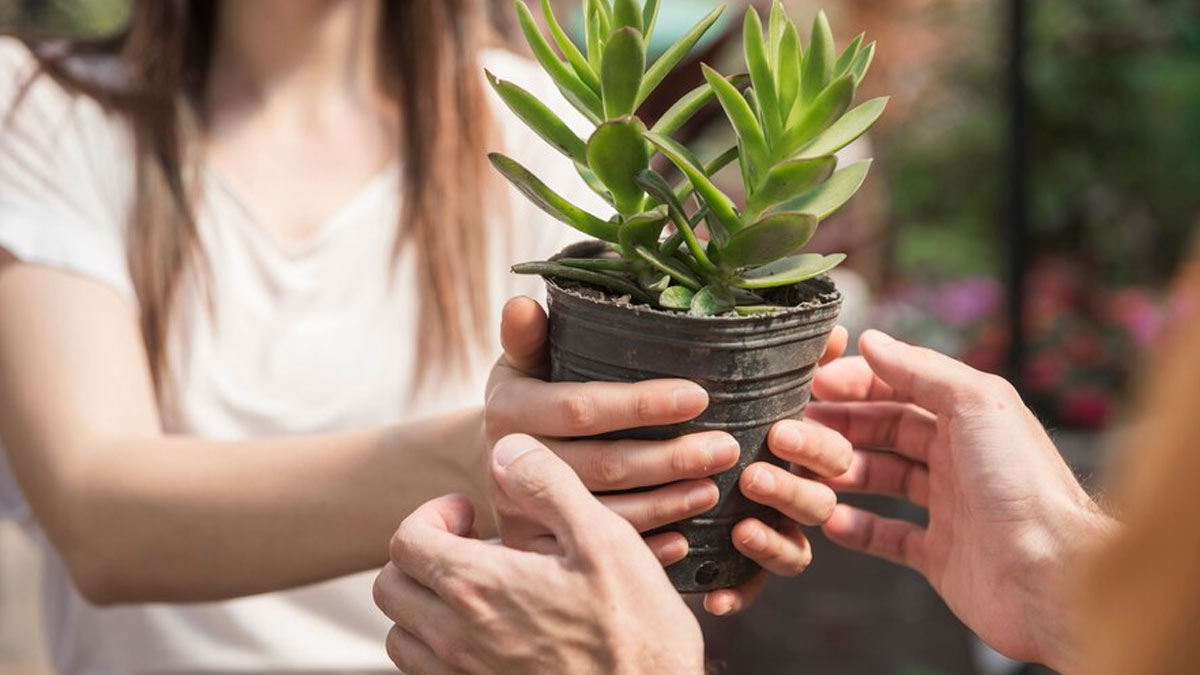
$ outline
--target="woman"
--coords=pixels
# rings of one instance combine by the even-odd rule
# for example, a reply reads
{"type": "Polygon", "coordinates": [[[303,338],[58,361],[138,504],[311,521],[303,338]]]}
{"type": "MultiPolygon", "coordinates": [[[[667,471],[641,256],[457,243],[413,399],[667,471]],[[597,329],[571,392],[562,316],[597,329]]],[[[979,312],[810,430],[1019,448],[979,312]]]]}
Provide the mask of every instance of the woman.
{"type": "MultiPolygon", "coordinates": [[[[0,433],[9,467],[0,466],[0,515],[21,520],[46,550],[45,611],[54,665],[66,673],[268,671],[341,672],[390,668],[379,642],[387,626],[370,606],[370,572],[386,560],[384,541],[399,521],[421,501],[451,490],[485,500],[484,449],[492,439],[516,431],[540,435],[596,490],[666,485],[650,492],[604,498],[641,531],[708,510],[718,498],[709,476],[736,461],[737,444],[725,433],[698,434],[665,444],[565,440],[613,429],[681,421],[697,415],[708,403],[702,388],[680,380],[621,385],[549,384],[498,366],[485,425],[482,407],[501,299],[538,288],[507,273],[512,261],[545,257],[576,237],[491,181],[484,150],[501,145],[580,203],[589,201],[572,171],[484,92],[482,66],[557,102],[557,96],[529,63],[502,50],[482,49],[473,0],[269,0],[238,2],[145,0],[135,3],[128,30],[99,42],[0,40],[0,433]]],[[[799,547],[802,536],[748,524],[768,542],[761,555],[799,547]]],[[[660,535],[649,542],[664,563],[687,551],[679,535],[660,535]]],[[[810,512],[832,498],[817,491],[810,512]]]]}

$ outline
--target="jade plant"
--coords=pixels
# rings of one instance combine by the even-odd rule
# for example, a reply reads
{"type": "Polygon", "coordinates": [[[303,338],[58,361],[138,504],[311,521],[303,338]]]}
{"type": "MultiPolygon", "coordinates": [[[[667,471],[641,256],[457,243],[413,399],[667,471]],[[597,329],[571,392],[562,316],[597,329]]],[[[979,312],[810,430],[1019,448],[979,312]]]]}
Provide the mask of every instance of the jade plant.
{"type": "Polygon", "coordinates": [[[513,271],[590,284],[638,303],[701,316],[773,312],[772,290],[823,275],[846,257],[795,252],[810,240],[820,222],[849,200],[865,180],[870,159],[839,168],[836,153],[868,130],[884,111],[885,97],[852,106],[856,91],[871,63],[876,47],[859,35],[838,53],[826,15],[818,12],[806,45],[778,0],[773,5],[766,30],[753,7],[746,12],[742,28],[746,73],[726,77],[704,64],[704,84],[682,97],[649,127],[637,116],[637,109],[722,14],[716,9],[648,66],[645,49],[659,11],[659,0],[583,0],[585,47],[582,51],[565,33],[546,0],[541,5],[557,54],[538,26],[526,3],[516,0],[517,18],[533,53],[568,101],[596,126],[585,141],[531,93],[489,74],[489,81],[510,108],[545,141],[572,160],[581,177],[616,213],[605,220],[568,201],[514,160],[497,152],[489,156],[495,168],[545,212],[587,235],[610,243],[610,255],[517,264],[513,271]],[[736,145],[705,162],[672,137],[697,112],[716,99],[737,136],[736,145]],[[716,185],[713,175],[737,161],[745,200],[740,206],[716,185]],[[650,163],[660,153],[681,172],[683,181],[673,186],[650,163]]]}

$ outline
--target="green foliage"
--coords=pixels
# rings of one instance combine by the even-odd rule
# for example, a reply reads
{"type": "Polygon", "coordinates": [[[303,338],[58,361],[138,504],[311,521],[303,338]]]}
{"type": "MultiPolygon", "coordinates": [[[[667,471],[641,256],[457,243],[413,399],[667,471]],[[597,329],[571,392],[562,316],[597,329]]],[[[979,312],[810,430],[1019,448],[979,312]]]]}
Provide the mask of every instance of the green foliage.
{"type": "Polygon", "coordinates": [[[568,203],[510,157],[491,155],[494,166],[541,209],[582,232],[611,243],[611,258],[524,263],[513,268],[519,273],[544,275],[594,285],[658,307],[705,316],[733,312],[748,314],[778,310],[757,292],[799,283],[833,269],[845,255],[792,254],[810,240],[821,221],[850,199],[865,179],[870,160],[837,169],[836,152],[863,134],[882,115],[887,99],[875,99],[852,108],[855,92],[870,65],[875,46],[860,35],[838,53],[824,12],[817,14],[806,50],[781,3],[775,1],[766,28],[754,8],[747,11],[743,25],[743,45],[748,74],[727,76],[703,65],[704,84],[682,97],[648,130],[636,110],[722,14],[718,7],[647,68],[646,50],[660,6],[658,0],[583,0],[585,52],[570,42],[545,0],[541,6],[559,55],[539,29],[523,0],[517,0],[518,19],[534,54],[569,102],[597,126],[585,141],[528,92],[489,75],[489,80],[506,104],[548,144],[575,162],[584,178],[617,212],[607,221],[568,203]],[[706,162],[671,136],[701,109],[716,101],[737,136],[737,145],[706,162]],[[741,207],[714,183],[714,173],[736,160],[740,166],[746,200],[741,207]],[[674,187],[649,166],[658,153],[681,171],[685,183],[674,187]],[[711,239],[705,243],[696,232],[702,223],[711,239]],[[662,238],[669,223],[676,232],[662,238]]]}

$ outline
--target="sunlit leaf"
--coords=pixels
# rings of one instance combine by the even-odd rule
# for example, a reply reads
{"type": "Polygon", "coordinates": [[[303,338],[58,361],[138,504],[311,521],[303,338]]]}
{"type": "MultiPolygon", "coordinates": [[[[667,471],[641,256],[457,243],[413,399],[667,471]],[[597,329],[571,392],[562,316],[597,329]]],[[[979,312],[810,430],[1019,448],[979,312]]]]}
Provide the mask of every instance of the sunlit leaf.
{"type": "Polygon", "coordinates": [[[834,81],[808,106],[805,113],[798,122],[788,128],[780,145],[780,159],[793,156],[795,152],[809,143],[838,120],[848,109],[854,97],[855,87],[852,75],[848,75],[834,81]]]}
{"type": "Polygon", "coordinates": [[[560,60],[541,32],[528,7],[523,0],[517,0],[515,4],[519,24],[533,54],[569,102],[594,123],[600,123],[603,111],[600,97],[579,78],[572,69],[560,60]]]}
{"type": "Polygon", "coordinates": [[[595,93],[600,93],[600,82],[595,70],[562,28],[554,14],[549,0],[542,0],[542,8],[545,19],[555,42],[579,78],[595,93]]]}
{"type": "Polygon", "coordinates": [[[819,221],[825,219],[848,201],[854,195],[864,182],[872,161],[867,159],[849,165],[835,172],[828,180],[794,201],[787,204],[786,208],[791,211],[800,211],[813,214],[819,221]]]}
{"type": "Polygon", "coordinates": [[[808,253],[790,256],[746,271],[739,277],[734,279],[734,284],[741,288],[754,289],[761,289],[785,286],[802,282],[819,276],[834,268],[846,258],[845,254],[838,253],[829,255],[808,253]]]}
{"type": "Polygon", "coordinates": [[[815,18],[807,52],[804,57],[803,69],[801,81],[801,100],[805,103],[815,100],[833,78],[834,70],[834,42],[829,23],[824,11],[819,11],[815,18]]]}
{"type": "Polygon", "coordinates": [[[498,153],[491,153],[488,157],[495,168],[532,202],[548,214],[590,236],[612,242],[618,242],[617,224],[603,220],[574,205],[545,185],[542,181],[513,159],[498,153]]]}
{"type": "Polygon", "coordinates": [[[597,127],[588,141],[586,151],[588,165],[613,195],[615,205],[620,214],[638,213],[644,192],[635,181],[637,174],[648,167],[649,157],[643,137],[644,127],[636,117],[626,116],[606,122],[597,127]]]}
{"type": "Polygon", "coordinates": [[[889,99],[884,96],[866,102],[845,113],[840,119],[801,149],[797,156],[799,158],[817,157],[832,154],[837,152],[858,138],[868,130],[882,114],[886,107],[889,99]]]}
{"type": "Polygon", "coordinates": [[[753,173],[760,169],[765,170],[768,158],[767,146],[763,131],[747,101],[735,87],[717,72],[706,65],[702,65],[702,70],[706,80],[713,89],[740,141],[747,160],[753,173]]]}
{"type": "Polygon", "coordinates": [[[629,115],[634,111],[641,78],[645,63],[642,35],[636,28],[626,27],[618,30],[610,35],[604,51],[601,72],[604,112],[608,119],[629,115]]]}
{"type": "Polygon", "coordinates": [[[498,79],[490,71],[485,71],[489,83],[510,109],[531,129],[553,147],[576,162],[586,162],[586,144],[552,111],[536,97],[520,87],[510,82],[498,79]]]}
{"type": "Polygon", "coordinates": [[[693,28],[662,54],[645,73],[637,97],[637,106],[641,105],[674,67],[680,63],[705,33],[717,20],[725,9],[723,5],[713,10],[696,24],[693,28]]]}
{"type": "Polygon", "coordinates": [[[775,80],[763,35],[763,26],[756,10],[752,7],[746,10],[743,28],[743,37],[744,53],[747,65],[760,107],[758,111],[760,124],[769,145],[778,139],[782,132],[783,121],[780,116],[780,107],[776,92],[775,80]]]}

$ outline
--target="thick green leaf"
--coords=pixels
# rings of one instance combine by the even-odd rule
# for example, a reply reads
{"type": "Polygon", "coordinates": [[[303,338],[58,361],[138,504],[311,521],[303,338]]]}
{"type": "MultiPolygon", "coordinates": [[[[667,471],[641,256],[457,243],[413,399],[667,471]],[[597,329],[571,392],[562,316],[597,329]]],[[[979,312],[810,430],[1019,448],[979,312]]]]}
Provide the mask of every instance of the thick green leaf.
{"type": "Polygon", "coordinates": [[[656,25],[660,7],[660,0],[647,0],[642,11],[642,24],[645,41],[648,45],[652,37],[656,25]]]}
{"type": "Polygon", "coordinates": [[[744,218],[748,220],[756,219],[759,215],[776,206],[797,198],[816,185],[830,177],[836,167],[837,161],[832,155],[810,159],[801,159],[787,160],[776,165],[769,170],[762,183],[747,200],[744,218]]]}
{"type": "Polygon", "coordinates": [[[730,234],[742,228],[741,219],[731,199],[716,187],[701,168],[688,159],[688,152],[671,139],[648,131],[644,136],[681,170],[691,183],[695,191],[702,197],[716,219],[730,234]]]}
{"type": "Polygon", "coordinates": [[[660,294],[658,303],[662,307],[668,309],[683,311],[689,311],[694,294],[693,290],[683,286],[671,286],[660,294]]]}
{"type": "Polygon", "coordinates": [[[819,220],[823,220],[843,205],[854,195],[864,182],[870,168],[871,160],[867,159],[849,165],[835,172],[828,180],[794,201],[787,204],[786,208],[791,211],[800,211],[812,214],[819,220]]]}
{"type": "Polygon", "coordinates": [[[528,262],[515,265],[511,268],[514,273],[567,279],[583,282],[621,294],[630,296],[634,299],[647,304],[652,303],[653,298],[639,287],[624,278],[603,272],[582,269],[553,262],[528,262]]]}
{"type": "Polygon", "coordinates": [[[763,130],[746,100],[736,88],[716,71],[702,64],[702,70],[706,80],[712,88],[740,140],[745,159],[749,162],[752,174],[756,174],[759,170],[765,170],[768,163],[768,152],[763,130]]]}
{"type": "Polygon", "coordinates": [[[768,57],[774,70],[780,65],[781,41],[788,25],[792,25],[780,0],[773,0],[769,16],[768,27],[769,36],[767,46],[768,57]]]}
{"type": "Polygon", "coordinates": [[[603,34],[606,35],[611,31],[612,17],[612,8],[609,0],[585,0],[585,6],[591,9],[597,10],[601,16],[603,29],[603,34]]]}
{"type": "Polygon", "coordinates": [[[847,73],[858,55],[865,37],[865,33],[861,33],[855,37],[838,58],[834,66],[834,77],[841,77],[847,73]]]}
{"type": "Polygon", "coordinates": [[[640,106],[676,65],[682,61],[708,29],[715,23],[725,9],[723,5],[716,8],[702,19],[686,34],[663,53],[645,73],[637,97],[637,105],[640,106]]]}
{"type": "Polygon", "coordinates": [[[809,253],[790,256],[746,271],[739,277],[734,279],[733,283],[740,288],[759,289],[786,286],[817,277],[831,270],[843,261],[846,256],[840,253],[825,255],[809,253]]]}
{"type": "Polygon", "coordinates": [[[759,100],[759,120],[769,146],[777,141],[782,132],[782,123],[779,102],[776,91],[775,80],[763,35],[763,26],[756,10],[752,7],[746,10],[743,27],[743,41],[745,58],[753,86],[759,100]]]}
{"type": "Polygon", "coordinates": [[[549,0],[542,0],[542,8],[545,19],[555,42],[579,78],[595,93],[600,93],[600,82],[595,70],[562,28],[554,14],[549,0]]]}
{"type": "Polygon", "coordinates": [[[778,79],[778,95],[781,119],[786,122],[797,104],[797,98],[799,94],[801,61],[800,40],[795,26],[789,22],[785,28],[783,36],[780,41],[777,71],[778,79]]]}
{"type": "Polygon", "coordinates": [[[818,11],[814,22],[808,50],[804,57],[803,70],[801,81],[801,100],[805,103],[815,100],[833,78],[834,70],[834,40],[827,17],[823,11],[818,11]]]}
{"type": "Polygon", "coordinates": [[[802,158],[818,157],[835,153],[851,143],[868,130],[882,114],[888,102],[888,97],[880,97],[866,102],[845,113],[839,120],[819,135],[810,143],[801,149],[797,157],[802,158]]]}
{"type": "Polygon", "coordinates": [[[613,5],[613,27],[618,30],[627,27],[635,29],[640,33],[642,32],[642,12],[641,8],[636,0],[614,0],[613,5]]]}
{"type": "Polygon", "coordinates": [[[875,41],[868,45],[859,53],[850,69],[854,76],[856,85],[860,84],[867,74],[875,52],[876,46],[875,41]]]}
{"type": "Polygon", "coordinates": [[[713,316],[723,314],[733,310],[736,305],[727,289],[719,289],[709,284],[695,293],[689,307],[689,313],[696,316],[713,316]]]}
{"type": "Polygon", "coordinates": [[[593,71],[598,73],[602,64],[602,55],[607,35],[607,31],[602,32],[603,20],[601,15],[602,11],[589,2],[585,9],[585,37],[588,62],[593,71]]]}
{"type": "Polygon", "coordinates": [[[548,187],[539,179],[516,161],[499,153],[492,153],[487,156],[494,167],[531,201],[548,214],[590,236],[612,242],[618,242],[618,229],[615,223],[601,219],[572,204],[548,187]]]}
{"type": "Polygon", "coordinates": [[[781,144],[778,160],[790,157],[835,123],[848,109],[854,97],[855,85],[851,74],[833,81],[809,106],[803,116],[787,130],[781,144]]]}
{"type": "MultiPolygon", "coordinates": [[[[668,109],[651,128],[654,133],[666,136],[671,136],[682,127],[698,112],[715,99],[715,94],[710,85],[706,82],[686,94],[668,109]]],[[[725,78],[738,89],[749,82],[749,76],[745,74],[738,74],[725,78]]]]}
{"type": "Polygon", "coordinates": [[[628,217],[621,224],[619,228],[619,239],[622,250],[632,254],[637,245],[656,245],[669,217],[667,206],[662,205],[654,209],[628,217]]]}
{"type": "Polygon", "coordinates": [[[567,100],[583,114],[595,123],[599,123],[603,112],[603,107],[599,96],[578,77],[575,72],[559,59],[541,32],[528,7],[523,0],[517,0],[515,5],[518,16],[518,22],[534,56],[550,76],[567,100]]]}
{"type": "Polygon", "coordinates": [[[669,276],[677,282],[693,290],[699,290],[702,284],[687,268],[672,259],[659,256],[657,252],[650,247],[643,245],[639,245],[633,248],[636,254],[659,271],[669,276]]]}
{"type": "Polygon", "coordinates": [[[627,260],[621,259],[599,258],[558,258],[553,262],[575,268],[596,271],[606,271],[626,273],[632,273],[632,266],[627,260]]]}
{"type": "Polygon", "coordinates": [[[646,192],[666,206],[673,222],[687,243],[698,263],[711,272],[715,272],[717,268],[709,259],[701,246],[687,217],[683,206],[663,177],[655,171],[648,169],[639,174],[636,179],[638,183],[646,192]]]}
{"type": "Polygon", "coordinates": [[[634,112],[640,81],[645,65],[645,56],[642,35],[636,28],[626,27],[618,30],[610,35],[604,51],[601,72],[604,112],[608,119],[629,115],[634,112]]]}
{"type": "Polygon", "coordinates": [[[562,153],[576,162],[586,162],[586,144],[552,111],[536,97],[520,87],[508,81],[498,79],[490,71],[485,71],[488,80],[493,88],[506,104],[521,120],[544,140],[562,153]]]}
{"type": "Polygon", "coordinates": [[[721,251],[723,261],[734,267],[761,265],[784,257],[807,242],[811,238],[817,227],[817,218],[811,214],[789,211],[767,215],[751,225],[733,234],[721,251]]]}
{"type": "Polygon", "coordinates": [[[624,215],[639,212],[644,191],[635,182],[636,175],[648,167],[649,157],[643,137],[645,126],[635,116],[625,116],[604,123],[597,127],[588,141],[586,153],[589,167],[612,193],[617,210],[624,215]]]}

